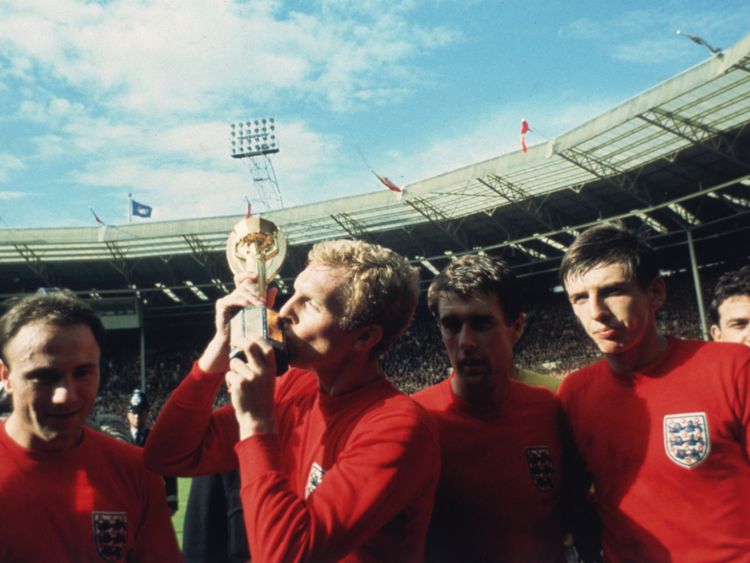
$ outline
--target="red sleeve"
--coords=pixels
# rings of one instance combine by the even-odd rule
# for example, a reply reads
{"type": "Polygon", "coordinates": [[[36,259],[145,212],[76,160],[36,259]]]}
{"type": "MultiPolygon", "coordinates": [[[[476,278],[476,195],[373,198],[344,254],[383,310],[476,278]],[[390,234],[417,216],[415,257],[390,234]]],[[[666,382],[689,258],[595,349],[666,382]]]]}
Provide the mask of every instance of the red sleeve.
{"type": "Polygon", "coordinates": [[[231,405],[213,411],[213,401],[224,380],[223,374],[212,374],[201,371],[196,362],[188,375],[175,390],[165,404],[150,434],[144,449],[144,461],[148,468],[159,473],[174,476],[189,476],[225,472],[236,468],[237,464],[233,449],[239,438],[238,426],[231,405]]]}
{"type": "Polygon", "coordinates": [[[750,458],[750,360],[746,358],[741,362],[737,371],[736,387],[735,416],[738,421],[740,442],[743,446],[746,458],[750,458]]]}
{"type": "Polygon", "coordinates": [[[239,461],[242,484],[241,494],[249,543],[252,547],[253,557],[261,561],[337,561],[373,536],[398,514],[423,499],[432,504],[440,466],[439,447],[435,430],[424,412],[395,413],[387,410],[360,423],[346,448],[306,500],[293,492],[282,470],[282,451],[276,434],[259,434],[238,443],[235,447],[239,461]]]}
{"type": "Polygon", "coordinates": [[[164,496],[164,483],[162,477],[150,472],[146,472],[147,489],[139,528],[136,533],[134,552],[134,561],[149,563],[170,563],[183,561],[164,496]]]}

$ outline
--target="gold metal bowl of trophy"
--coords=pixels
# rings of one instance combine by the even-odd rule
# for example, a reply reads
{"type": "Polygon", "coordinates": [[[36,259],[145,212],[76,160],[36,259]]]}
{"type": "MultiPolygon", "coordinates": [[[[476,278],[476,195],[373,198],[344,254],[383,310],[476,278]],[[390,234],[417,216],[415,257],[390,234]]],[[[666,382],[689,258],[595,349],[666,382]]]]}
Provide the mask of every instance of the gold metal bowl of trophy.
{"type": "MultiPolygon", "coordinates": [[[[235,275],[245,272],[256,273],[258,277],[258,292],[261,297],[266,296],[268,286],[280,271],[287,252],[286,237],[276,224],[259,216],[253,216],[241,220],[235,225],[228,238],[226,248],[227,261],[230,269],[235,275]]],[[[284,352],[284,333],[279,321],[277,312],[265,306],[245,307],[233,317],[230,323],[230,333],[233,340],[254,336],[263,338],[273,346],[276,357],[277,373],[284,373],[287,368],[287,361],[284,352]]],[[[233,347],[229,357],[239,357],[245,360],[243,351],[233,347]]]]}

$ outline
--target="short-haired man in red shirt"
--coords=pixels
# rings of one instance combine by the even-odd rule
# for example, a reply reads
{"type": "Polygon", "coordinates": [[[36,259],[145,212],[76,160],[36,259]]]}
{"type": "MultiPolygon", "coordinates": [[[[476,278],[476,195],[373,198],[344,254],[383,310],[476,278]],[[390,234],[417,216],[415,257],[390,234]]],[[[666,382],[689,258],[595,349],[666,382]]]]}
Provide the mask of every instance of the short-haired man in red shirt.
{"type": "Polygon", "coordinates": [[[483,255],[467,255],[452,261],[433,281],[428,292],[428,305],[437,321],[453,371],[448,379],[414,395],[414,399],[431,412],[437,421],[441,440],[442,470],[428,541],[427,561],[524,561],[562,561],[563,541],[561,515],[562,469],[561,410],[556,396],[546,388],[529,386],[514,379],[513,347],[523,332],[524,320],[520,285],[510,268],[501,260],[483,255]]]}
{"type": "Polygon", "coordinates": [[[8,419],[0,423],[0,513],[3,519],[0,529],[0,561],[135,561],[168,563],[182,560],[169,516],[162,477],[143,468],[140,449],[86,427],[84,423],[94,404],[100,380],[100,359],[105,330],[101,321],[90,307],[66,291],[23,296],[0,318],[0,377],[12,399],[13,411],[8,419]]]}
{"type": "Polygon", "coordinates": [[[559,274],[577,319],[605,358],[567,376],[558,390],[575,442],[596,487],[594,500],[602,522],[602,542],[606,561],[750,561],[750,377],[750,349],[741,345],[682,340],[659,334],[655,316],[666,300],[665,284],[659,274],[656,254],[642,239],[620,228],[605,225],[591,228],[580,235],[565,254],[559,274]]]}
{"type": "Polygon", "coordinates": [[[709,312],[712,322],[711,335],[714,340],[724,342],[735,342],[750,346],[750,264],[737,270],[725,273],[720,278],[714,290],[713,298],[709,308],[709,312]]]}

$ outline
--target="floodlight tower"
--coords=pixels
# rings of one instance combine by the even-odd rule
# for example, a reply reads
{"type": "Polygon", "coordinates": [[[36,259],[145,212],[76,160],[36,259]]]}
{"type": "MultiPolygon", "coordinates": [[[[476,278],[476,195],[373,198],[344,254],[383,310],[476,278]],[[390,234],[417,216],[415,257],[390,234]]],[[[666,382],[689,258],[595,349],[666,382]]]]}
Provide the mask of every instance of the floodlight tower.
{"type": "Polygon", "coordinates": [[[258,206],[262,210],[278,209],[284,206],[270,155],[279,152],[274,118],[263,118],[254,120],[242,121],[230,124],[231,157],[239,159],[247,159],[254,187],[250,199],[254,207],[258,206]]]}

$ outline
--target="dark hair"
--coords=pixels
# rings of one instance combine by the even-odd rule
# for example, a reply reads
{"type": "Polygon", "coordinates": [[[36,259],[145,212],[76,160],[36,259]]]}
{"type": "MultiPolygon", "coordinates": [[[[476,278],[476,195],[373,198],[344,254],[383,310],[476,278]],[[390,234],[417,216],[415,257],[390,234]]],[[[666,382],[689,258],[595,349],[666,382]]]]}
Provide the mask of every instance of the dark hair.
{"type": "Polygon", "coordinates": [[[101,351],[104,344],[105,330],[101,321],[91,307],[67,290],[48,293],[39,293],[10,298],[4,303],[6,310],[0,319],[0,359],[8,366],[5,350],[6,346],[24,326],[39,321],[61,327],[82,324],[87,325],[91,330],[101,351]]]}
{"type": "Polygon", "coordinates": [[[712,300],[709,307],[709,316],[712,324],[719,324],[719,308],[724,301],[729,298],[735,296],[750,296],[750,265],[747,265],[737,270],[724,273],[719,279],[715,287],[712,300]]]}
{"type": "Polygon", "coordinates": [[[520,286],[515,275],[507,264],[500,259],[484,255],[464,255],[451,262],[432,282],[428,291],[428,305],[432,314],[437,318],[439,314],[438,306],[441,294],[448,293],[454,293],[463,299],[484,295],[495,295],[502,309],[505,322],[509,325],[515,321],[522,312],[522,294],[520,286]]]}
{"type": "Polygon", "coordinates": [[[583,232],[573,243],[564,255],[560,265],[559,278],[564,288],[566,280],[573,276],[580,276],[597,267],[606,265],[619,264],[623,266],[626,275],[637,282],[641,289],[645,289],[659,274],[656,253],[641,237],[622,228],[606,224],[593,227],[583,232]]]}

